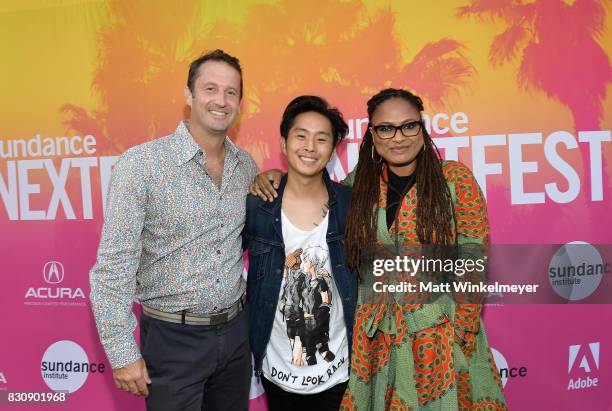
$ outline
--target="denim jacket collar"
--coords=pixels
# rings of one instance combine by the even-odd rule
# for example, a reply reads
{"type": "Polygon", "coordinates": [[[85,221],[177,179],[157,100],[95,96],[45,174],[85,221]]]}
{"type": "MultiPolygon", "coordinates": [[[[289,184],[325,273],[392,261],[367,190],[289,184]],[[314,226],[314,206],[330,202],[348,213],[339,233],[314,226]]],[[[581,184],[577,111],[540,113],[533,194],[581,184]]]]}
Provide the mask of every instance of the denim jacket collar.
{"type": "MultiPolygon", "coordinates": [[[[281,210],[282,200],[287,181],[287,175],[285,174],[282,178],[277,191],[277,197],[271,202],[266,201],[259,205],[260,208],[266,212],[274,216],[274,227],[279,239],[282,240],[281,215],[281,210]]],[[[328,193],[329,219],[327,237],[338,234],[338,223],[336,220],[335,206],[337,201],[337,197],[336,190],[332,182],[327,169],[324,169],[323,174],[323,179],[327,189],[328,193]]]]}

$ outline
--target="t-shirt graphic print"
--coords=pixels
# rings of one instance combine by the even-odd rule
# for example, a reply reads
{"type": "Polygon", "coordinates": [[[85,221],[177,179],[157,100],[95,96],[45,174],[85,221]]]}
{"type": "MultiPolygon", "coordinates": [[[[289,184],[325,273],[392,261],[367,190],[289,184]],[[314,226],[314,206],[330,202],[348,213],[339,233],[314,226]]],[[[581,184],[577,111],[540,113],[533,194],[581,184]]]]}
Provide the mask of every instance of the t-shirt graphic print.
{"type": "Polygon", "coordinates": [[[315,393],[323,391],[341,382],[348,380],[348,344],[342,306],[333,277],[326,237],[329,213],[317,227],[308,231],[302,230],[294,226],[283,212],[282,217],[282,225],[286,256],[282,283],[271,336],[267,347],[263,365],[263,373],[265,377],[287,391],[297,393],[315,393]]]}

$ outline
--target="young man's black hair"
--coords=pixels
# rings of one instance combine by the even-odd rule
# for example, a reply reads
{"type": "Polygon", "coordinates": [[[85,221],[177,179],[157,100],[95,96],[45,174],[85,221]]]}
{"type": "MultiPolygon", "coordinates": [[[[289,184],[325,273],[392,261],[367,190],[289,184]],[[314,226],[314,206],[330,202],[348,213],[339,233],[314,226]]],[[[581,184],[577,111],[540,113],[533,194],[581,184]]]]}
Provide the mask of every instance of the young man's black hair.
{"type": "Polygon", "coordinates": [[[332,133],[334,141],[334,147],[343,140],[348,131],[348,127],[340,111],[336,108],[330,107],[326,100],[318,96],[304,95],[296,98],[289,103],[284,112],[280,126],[280,135],[286,139],[290,130],[293,126],[296,117],[301,114],[308,112],[315,112],[320,114],[327,118],[330,122],[332,127],[332,133]]]}

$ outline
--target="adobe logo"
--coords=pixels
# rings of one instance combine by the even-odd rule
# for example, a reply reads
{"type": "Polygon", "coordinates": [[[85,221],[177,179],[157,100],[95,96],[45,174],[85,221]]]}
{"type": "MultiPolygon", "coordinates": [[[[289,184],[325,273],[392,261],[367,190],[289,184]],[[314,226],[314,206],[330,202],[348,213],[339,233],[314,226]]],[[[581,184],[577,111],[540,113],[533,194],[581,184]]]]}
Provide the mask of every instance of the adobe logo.
{"type": "Polygon", "coordinates": [[[584,345],[571,345],[569,348],[569,360],[568,373],[570,373],[573,368],[582,368],[585,372],[589,373],[593,370],[599,370],[599,360],[600,342],[588,343],[588,351],[584,345]]]}
{"type": "Polygon", "coordinates": [[[568,374],[577,373],[581,368],[583,373],[588,373],[587,377],[581,376],[575,379],[570,378],[567,390],[578,390],[588,388],[598,387],[598,378],[593,376],[598,369],[599,371],[600,347],[600,342],[591,342],[593,343],[573,345],[569,346],[568,374]]]}

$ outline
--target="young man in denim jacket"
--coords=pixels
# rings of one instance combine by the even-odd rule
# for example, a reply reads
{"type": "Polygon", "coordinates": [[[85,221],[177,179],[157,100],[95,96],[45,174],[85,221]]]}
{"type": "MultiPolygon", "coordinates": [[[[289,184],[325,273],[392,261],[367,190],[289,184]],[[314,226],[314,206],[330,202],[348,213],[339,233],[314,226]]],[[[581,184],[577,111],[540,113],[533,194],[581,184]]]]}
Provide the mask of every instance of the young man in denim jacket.
{"type": "Polygon", "coordinates": [[[270,410],[338,409],[348,379],[349,357],[357,292],[357,276],[346,267],[342,242],[350,199],[350,188],[331,181],[326,168],[334,149],[347,133],[347,126],[339,111],[329,107],[325,100],[314,96],[302,96],[293,100],[285,110],[280,128],[282,152],[287,156],[288,174],[282,179],[276,198],[269,203],[250,194],[247,199],[247,213],[244,235],[250,258],[247,289],[250,311],[250,339],[256,374],[262,376],[270,410]]]}

